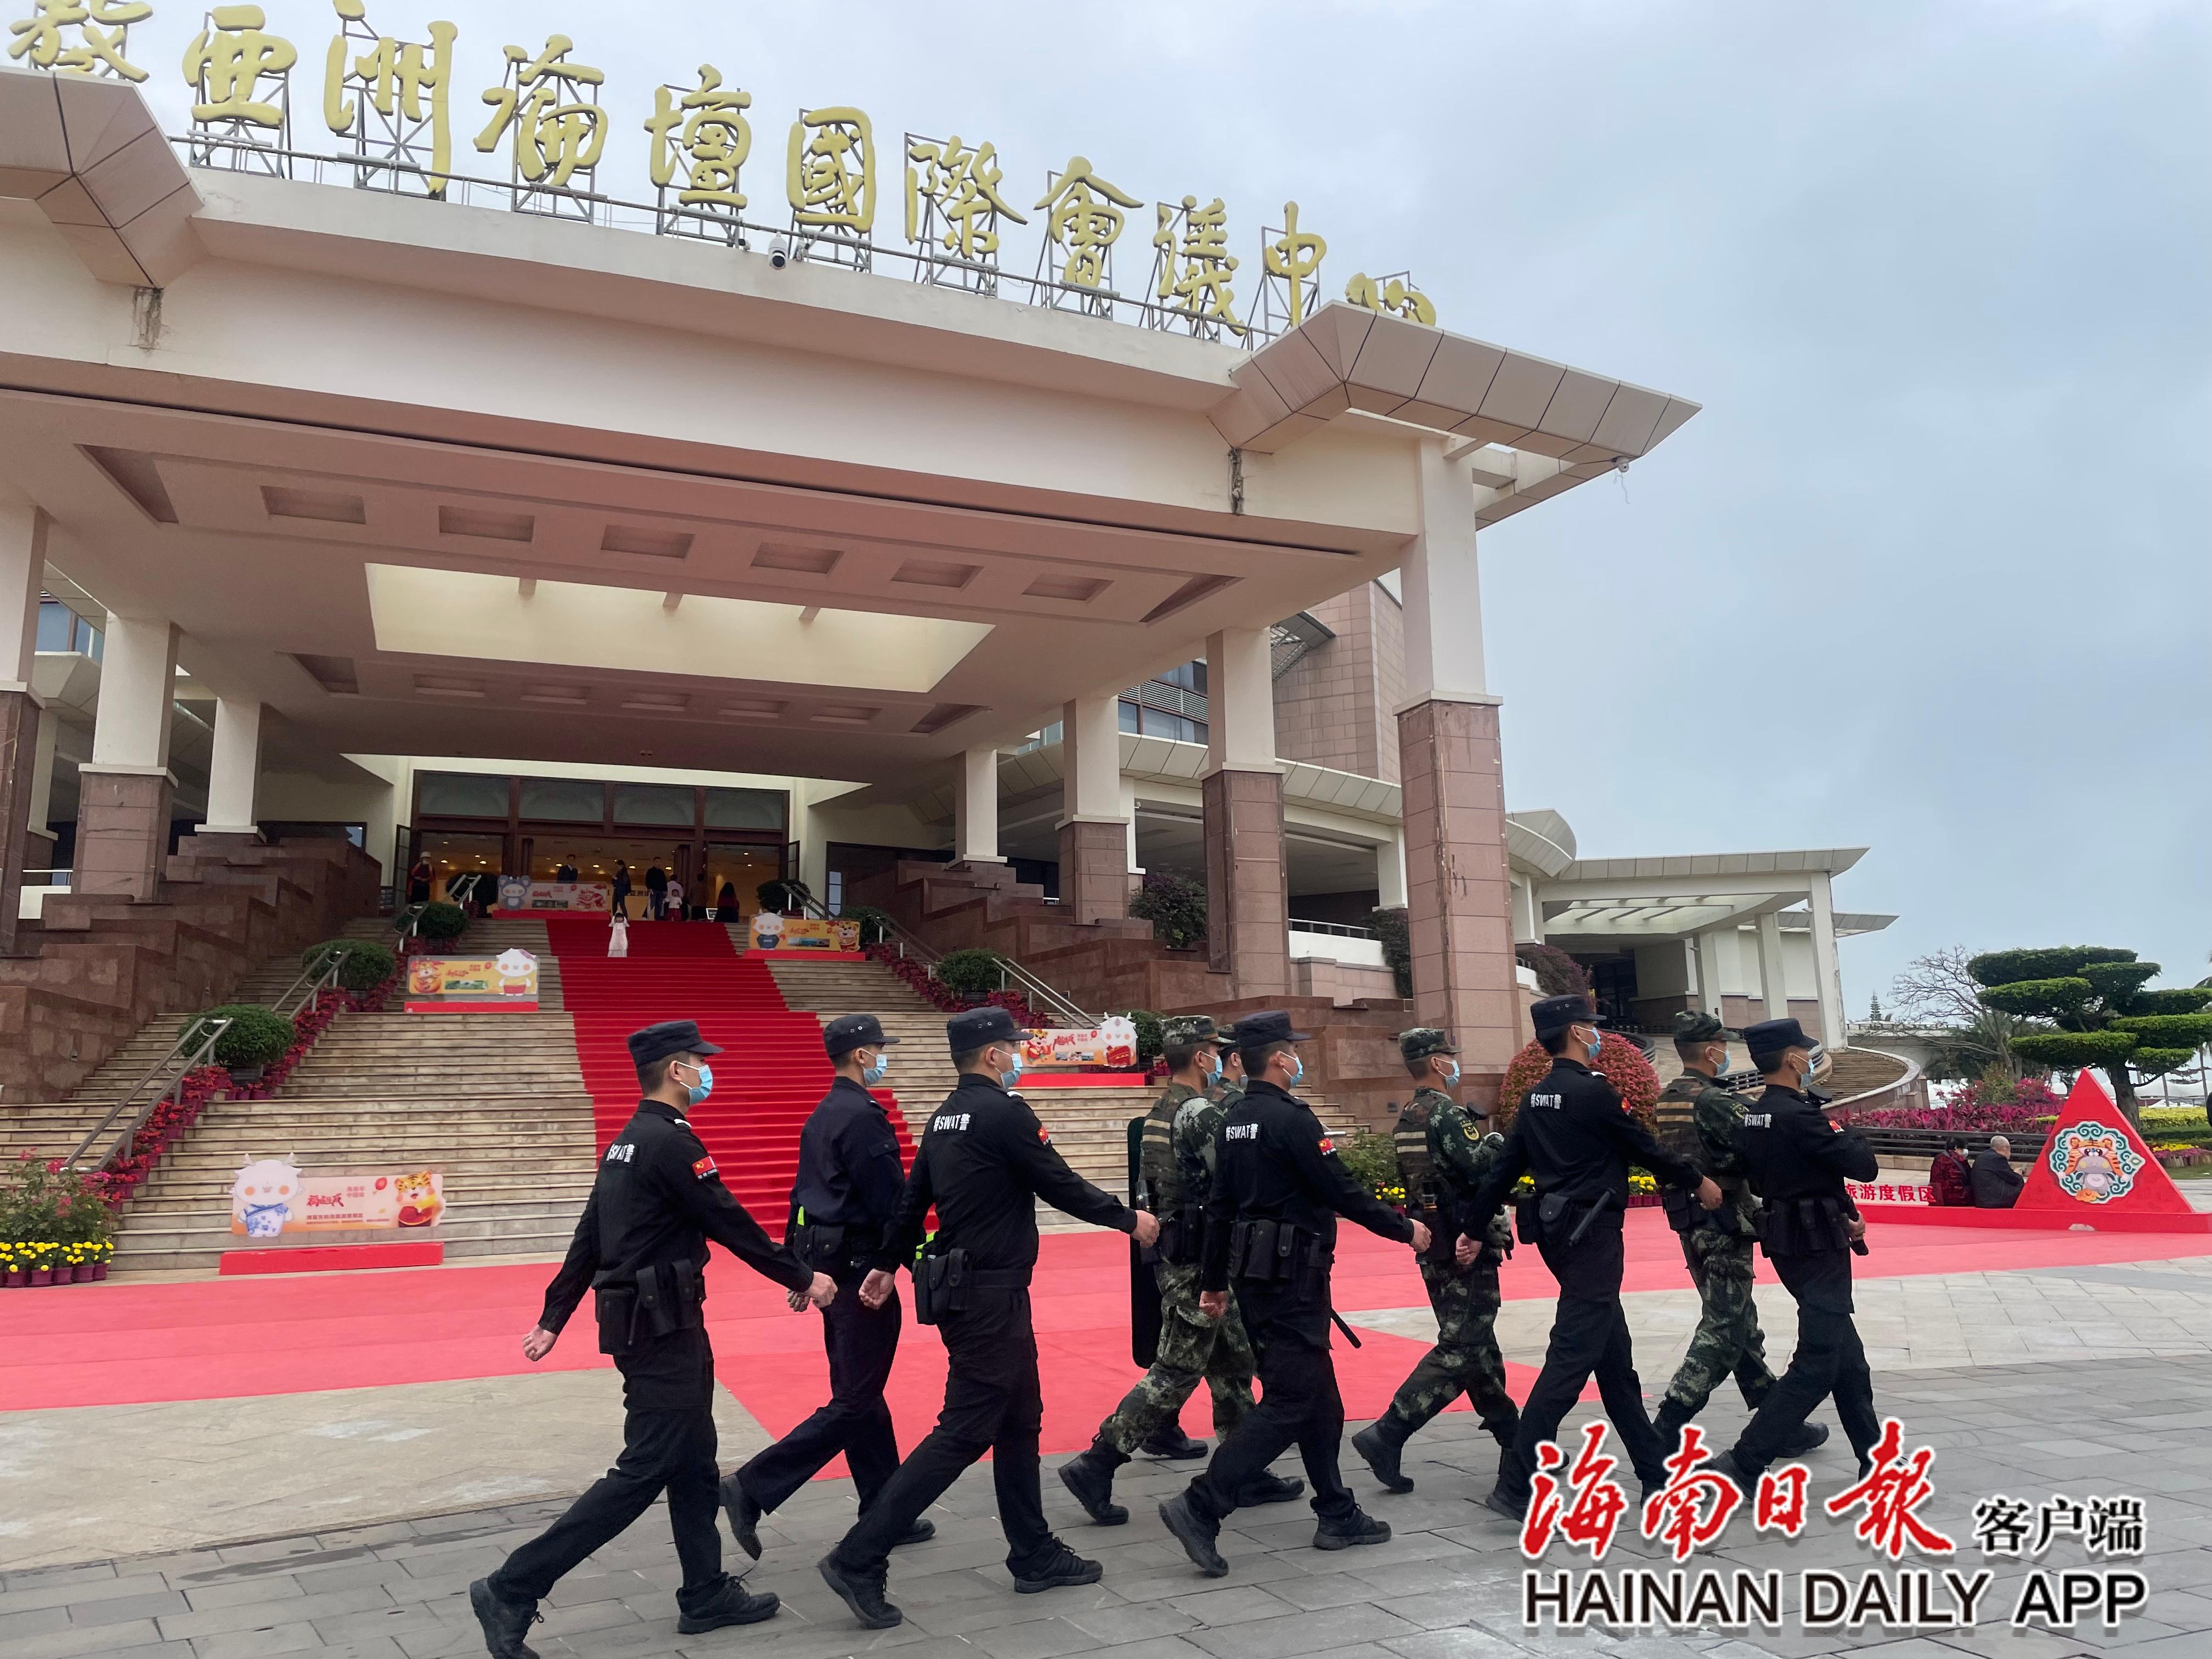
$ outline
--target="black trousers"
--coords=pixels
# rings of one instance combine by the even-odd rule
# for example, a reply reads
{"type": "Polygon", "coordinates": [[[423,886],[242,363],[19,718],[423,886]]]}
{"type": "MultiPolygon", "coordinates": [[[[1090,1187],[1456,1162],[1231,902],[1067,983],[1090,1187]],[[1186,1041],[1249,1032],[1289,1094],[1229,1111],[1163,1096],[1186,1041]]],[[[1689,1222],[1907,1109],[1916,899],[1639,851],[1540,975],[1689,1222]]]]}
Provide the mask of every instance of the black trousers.
{"type": "Polygon", "coordinates": [[[1500,1468],[1499,1490],[1513,1498],[1525,1498],[1535,1468],[1536,1447],[1557,1437],[1559,1425],[1594,1374],[1604,1407],[1639,1479],[1647,1483],[1664,1480],[1667,1451],[1646,1413],[1626,1318],[1619,1297],[1624,1263],[1623,1227],[1617,1212],[1594,1221],[1578,1245],[1569,1248],[1565,1238],[1540,1243],[1540,1252],[1560,1285],[1544,1364],[1522,1408],[1516,1437],[1500,1468]]]}
{"type": "Polygon", "coordinates": [[[838,1275],[838,1295],[823,1315],[823,1332],[830,1372],[830,1400],[780,1440],[764,1449],[739,1469],[737,1477],[747,1495],[765,1511],[774,1511],[841,1452],[846,1457],[863,1515],[896,1469],[898,1456],[891,1414],[884,1397],[901,1334],[903,1310],[896,1294],[879,1310],[870,1310],[857,1294],[865,1270],[838,1275]]]}
{"type": "Polygon", "coordinates": [[[898,1467],[835,1551],[839,1564],[854,1571],[881,1571],[895,1544],[967,1468],[990,1452],[1000,1520],[1008,1545],[1007,1565],[1018,1577],[1048,1565],[1063,1548],[1045,1519],[1040,1482],[1041,1387],[1029,1291],[1024,1290],[972,1290],[968,1310],[943,1315],[937,1328],[949,1356],[945,1399],[936,1425],[898,1467]]]}
{"type": "Polygon", "coordinates": [[[1187,1493],[1198,1513],[1217,1522],[1235,1511],[1242,1494],[1292,1444],[1298,1446],[1313,1492],[1311,1506],[1322,1519],[1344,1519],[1358,1507],[1338,1467],[1346,1413],[1331,1358],[1328,1284],[1325,1272],[1315,1285],[1282,1285],[1243,1279],[1237,1286],[1237,1300],[1254,1352],[1261,1393],[1258,1404],[1218,1446],[1206,1469],[1192,1481],[1187,1493]]]}
{"type": "Polygon", "coordinates": [[[1754,1479],[1764,1472],[1824,1398],[1832,1395],[1838,1419],[1855,1451],[1863,1453],[1878,1440],[1881,1428],[1874,1407],[1870,1373],[1854,1319],[1850,1253],[1839,1250],[1813,1255],[1771,1256],[1777,1273],[1799,1304],[1798,1341],[1789,1368],[1766,1397],[1733,1449],[1733,1457],[1746,1475],[1754,1479]]]}
{"type": "Polygon", "coordinates": [[[626,1409],[623,1451],[615,1465],[543,1534],[515,1550],[491,1577],[501,1596],[542,1601],[559,1579],[631,1525],[665,1490],[672,1532],[684,1576],[678,1601],[688,1611],[711,1601],[725,1583],[717,1518],[719,1507],[711,1349],[704,1328],[678,1333],[653,1344],[640,1354],[617,1358],[624,1380],[626,1409]]]}

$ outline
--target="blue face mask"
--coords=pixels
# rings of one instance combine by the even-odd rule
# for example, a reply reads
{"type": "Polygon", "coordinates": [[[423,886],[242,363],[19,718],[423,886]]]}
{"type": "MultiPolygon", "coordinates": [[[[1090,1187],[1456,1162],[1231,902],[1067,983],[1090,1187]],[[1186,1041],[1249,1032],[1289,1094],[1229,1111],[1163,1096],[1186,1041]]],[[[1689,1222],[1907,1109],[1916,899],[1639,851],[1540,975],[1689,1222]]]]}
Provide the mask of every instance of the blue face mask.
{"type": "Polygon", "coordinates": [[[1294,1054],[1291,1057],[1294,1068],[1288,1080],[1288,1087],[1295,1088],[1301,1083],[1305,1073],[1303,1058],[1294,1054]]]}
{"type": "Polygon", "coordinates": [[[1460,1080],[1461,1068],[1457,1062],[1455,1060],[1448,1062],[1449,1069],[1444,1079],[1444,1085],[1448,1088],[1455,1087],[1460,1080]]]}
{"type": "Polygon", "coordinates": [[[1214,1054],[1206,1059],[1201,1074],[1202,1080],[1210,1086],[1219,1082],[1223,1074],[1222,1065],[1218,1054],[1214,1054]]]}
{"type": "Polygon", "coordinates": [[[714,1081],[711,1066],[702,1064],[696,1067],[697,1076],[696,1083],[687,1086],[686,1093],[688,1104],[694,1107],[704,1102],[711,1093],[714,1081]]]}
{"type": "Polygon", "coordinates": [[[1011,1070],[1002,1072],[999,1074],[1002,1087],[1012,1090],[1023,1074],[1024,1063],[1021,1053],[1017,1048],[1013,1053],[1013,1063],[1011,1070]]]}
{"type": "Polygon", "coordinates": [[[880,1084],[888,1072],[888,1057],[879,1054],[871,1063],[863,1068],[862,1079],[866,1086],[872,1088],[880,1084]]]}
{"type": "Polygon", "coordinates": [[[1603,1038],[1601,1032],[1594,1032],[1593,1039],[1589,1047],[1588,1054],[1589,1063],[1594,1065],[1602,1048],[1603,1038]]]}

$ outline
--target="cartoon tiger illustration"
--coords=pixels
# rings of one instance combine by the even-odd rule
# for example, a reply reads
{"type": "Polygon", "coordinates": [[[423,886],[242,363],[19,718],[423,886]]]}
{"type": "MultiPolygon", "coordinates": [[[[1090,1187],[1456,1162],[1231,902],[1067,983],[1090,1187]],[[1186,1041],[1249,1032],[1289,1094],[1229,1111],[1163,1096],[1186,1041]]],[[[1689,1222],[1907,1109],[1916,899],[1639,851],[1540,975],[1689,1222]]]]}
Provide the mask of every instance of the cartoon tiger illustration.
{"type": "Polygon", "coordinates": [[[441,1212],[443,1202],[436,1189],[433,1172],[425,1170],[394,1177],[395,1195],[398,1206],[397,1218],[400,1227],[418,1227],[434,1224],[441,1212]]]}

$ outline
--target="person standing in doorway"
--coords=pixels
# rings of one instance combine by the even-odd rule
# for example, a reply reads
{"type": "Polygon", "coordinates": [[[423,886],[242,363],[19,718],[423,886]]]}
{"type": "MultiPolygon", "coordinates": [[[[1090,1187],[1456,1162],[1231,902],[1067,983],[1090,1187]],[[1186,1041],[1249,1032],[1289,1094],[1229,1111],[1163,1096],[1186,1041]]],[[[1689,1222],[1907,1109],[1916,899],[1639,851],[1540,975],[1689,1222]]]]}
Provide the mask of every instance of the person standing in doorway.
{"type": "Polygon", "coordinates": [[[668,881],[669,878],[665,869],[656,862],[649,866],[644,876],[649,920],[658,921],[665,920],[668,881]]]}
{"type": "MultiPolygon", "coordinates": [[[[823,1041],[836,1078],[802,1130],[798,1176],[792,1195],[786,1241],[804,1262],[834,1279],[838,1293],[823,1316],[831,1394],[829,1402],[721,1482],[721,1503],[737,1541],[756,1559],[762,1554],[757,1525],[842,1452],[853,1478],[860,1516],[865,1517],[899,1462],[890,1412],[884,1398],[900,1337],[903,1312],[896,1293],[872,1308],[860,1299],[860,1283],[892,1229],[902,1199],[905,1176],[896,1133],[884,1103],[872,1092],[884,1079],[892,1038],[871,1013],[836,1017],[823,1026],[823,1041]]],[[[921,1517],[894,1543],[917,1544],[934,1535],[933,1522],[921,1517]]]]}
{"type": "Polygon", "coordinates": [[[470,1601],[493,1659],[532,1659],[526,1638],[540,1603],[563,1576],[625,1530],[665,1492],[683,1576],[677,1595],[681,1632],[697,1633],[772,1617],[780,1604],[775,1595],[751,1595],[722,1570],[716,1506],[714,1357],[703,1320],[704,1271],[709,1238],[804,1302],[829,1306],[836,1284],[775,1245],[729,1192],[684,1113],[707,1098],[714,1085],[709,1057],[720,1052],[690,1021],[671,1021],[633,1032],[628,1043],[643,1095],[635,1115],[608,1146],[566,1258],[548,1289],[540,1318],[522,1345],[532,1364],[548,1355],[586,1289],[593,1293],[601,1346],[623,1376],[626,1413],[623,1451],[615,1466],[545,1532],[516,1549],[496,1571],[469,1585],[470,1601]]]}
{"type": "Polygon", "coordinates": [[[616,913],[628,917],[628,900],[633,890],[629,871],[626,861],[617,859],[612,878],[612,903],[616,913]]]}
{"type": "Polygon", "coordinates": [[[408,901],[409,904],[422,904],[429,902],[434,872],[430,860],[425,856],[417,859],[409,872],[408,901]]]}

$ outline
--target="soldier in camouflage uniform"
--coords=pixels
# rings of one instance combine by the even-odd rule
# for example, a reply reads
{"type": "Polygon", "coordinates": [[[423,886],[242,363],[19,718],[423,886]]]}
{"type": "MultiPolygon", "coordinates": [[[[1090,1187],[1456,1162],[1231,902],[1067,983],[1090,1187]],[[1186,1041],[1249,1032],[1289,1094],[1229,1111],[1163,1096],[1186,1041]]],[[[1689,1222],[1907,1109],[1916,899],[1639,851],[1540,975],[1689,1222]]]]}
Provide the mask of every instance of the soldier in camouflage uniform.
{"type": "MultiPolygon", "coordinates": [[[[1723,1188],[1724,1201],[1718,1210],[1702,1212],[1685,1193],[1668,1191],[1664,1199],[1668,1220],[1679,1235],[1691,1277],[1700,1294],[1703,1312],[1684,1360],[1667,1390],[1653,1424],[1671,1455],[1684,1425],[1702,1410],[1715,1390],[1732,1374],[1747,1407],[1755,1413],[1777,1380],[1767,1365],[1753,1295],[1753,1249],[1761,1219],[1759,1201],[1745,1182],[1730,1139],[1746,1109],[1742,1097],[1717,1081],[1727,1063],[1727,1031],[1717,1015],[1686,1011],[1674,1017],[1674,1041],[1685,1070],[1663,1090],[1656,1106],[1656,1137],[1662,1146],[1692,1162],[1723,1188]]],[[[1810,1425],[1785,1450],[1794,1457],[1826,1440],[1826,1425],[1810,1425]]]]}
{"type": "Polygon", "coordinates": [[[1409,1492],[1415,1484],[1400,1470],[1402,1449],[1411,1436],[1464,1392],[1488,1431],[1510,1448],[1518,1425],[1518,1411],[1506,1390],[1504,1366],[1492,1328],[1500,1303],[1498,1267],[1511,1248],[1512,1234],[1503,1207],[1488,1218],[1468,1218],[1462,1212],[1503,1143],[1503,1136],[1483,1133],[1480,1112],[1452,1098],[1460,1075],[1455,1048],[1440,1029],[1416,1028],[1400,1036],[1401,1056],[1419,1088],[1401,1112],[1395,1138],[1409,1214],[1428,1218],[1433,1243],[1419,1267],[1438,1323],[1438,1340],[1401,1387],[1385,1414],[1352,1443],[1387,1491],[1409,1492]],[[1472,1235],[1470,1254],[1457,1249],[1463,1225],[1472,1235]]]}
{"type": "MultiPolygon", "coordinates": [[[[1200,1249],[1204,1206],[1212,1183],[1218,1132],[1227,1111],[1208,1091],[1220,1080],[1220,1034],[1208,1016],[1182,1016],[1164,1022],[1162,1042],[1171,1079],[1145,1121],[1139,1167],[1146,1200],[1163,1222],[1154,1265],[1161,1305],[1161,1322],[1155,1361],[1098,1430],[1091,1447],[1060,1468],[1060,1480],[1097,1523],[1112,1526],[1127,1521],[1127,1509],[1111,1501],[1114,1474],[1140,1447],[1148,1449],[1164,1432],[1179,1434],[1179,1411],[1203,1378],[1211,1389],[1215,1433],[1224,1439],[1254,1407],[1255,1357],[1233,1297],[1224,1317],[1210,1320],[1199,1306],[1200,1249]]],[[[1303,1492],[1303,1482],[1269,1475],[1246,1494],[1246,1504],[1286,1502],[1303,1492]]]]}

